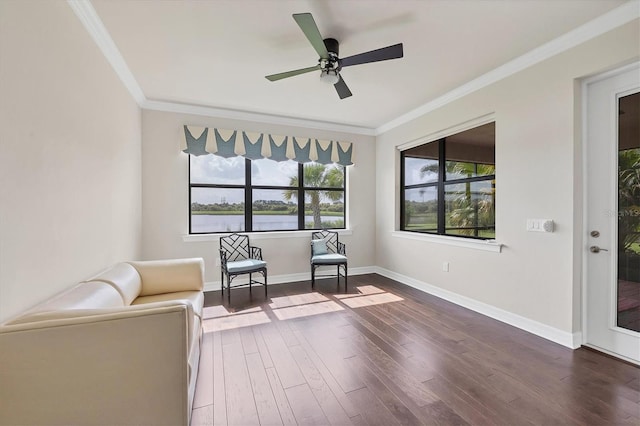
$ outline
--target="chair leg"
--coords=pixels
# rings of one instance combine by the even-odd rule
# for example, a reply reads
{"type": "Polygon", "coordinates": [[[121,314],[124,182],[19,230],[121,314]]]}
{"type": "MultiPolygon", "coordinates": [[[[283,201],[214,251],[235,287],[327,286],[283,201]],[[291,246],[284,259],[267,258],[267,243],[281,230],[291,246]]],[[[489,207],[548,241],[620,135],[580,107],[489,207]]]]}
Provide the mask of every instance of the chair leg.
{"type": "Polygon", "coordinates": [[[267,298],[267,271],[265,268],[264,273],[264,280],[265,294],[265,298],[267,298]]]}
{"type": "Polygon", "coordinates": [[[340,271],[340,266],[338,263],[337,268],[337,290],[339,290],[340,271]]]}
{"type": "Polygon", "coordinates": [[[229,305],[230,303],[230,294],[231,296],[230,287],[230,277],[228,273],[227,275],[227,285],[228,301],[229,305]]]}
{"type": "Polygon", "coordinates": [[[221,267],[221,290],[223,296],[224,294],[224,271],[221,267]]]}
{"type": "Polygon", "coordinates": [[[312,291],[314,289],[315,285],[315,267],[312,263],[311,268],[312,287],[312,291]]]}
{"type": "Polygon", "coordinates": [[[249,281],[250,293],[251,295],[252,285],[252,273],[249,273],[249,281]]]}
{"type": "Polygon", "coordinates": [[[348,289],[348,283],[347,285],[348,276],[347,265],[345,262],[344,267],[344,271],[345,289],[345,293],[347,293],[348,289]]]}

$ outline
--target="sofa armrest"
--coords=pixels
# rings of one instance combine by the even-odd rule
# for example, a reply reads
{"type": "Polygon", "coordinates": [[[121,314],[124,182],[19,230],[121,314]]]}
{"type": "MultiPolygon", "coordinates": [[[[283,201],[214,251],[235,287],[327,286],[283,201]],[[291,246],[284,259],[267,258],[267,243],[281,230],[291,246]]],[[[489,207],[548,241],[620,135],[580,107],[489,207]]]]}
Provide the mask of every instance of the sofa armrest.
{"type": "Polygon", "coordinates": [[[188,363],[188,325],[189,309],[187,304],[174,304],[167,306],[142,306],[118,311],[84,315],[80,311],[69,317],[0,327],[0,399],[4,408],[0,411],[0,424],[188,424],[189,415],[188,388],[189,384],[188,363]]]}
{"type": "Polygon", "coordinates": [[[204,260],[201,258],[190,258],[188,259],[177,259],[150,261],[142,261],[128,262],[137,270],[141,277],[142,283],[140,296],[144,296],[184,291],[202,291],[204,287],[204,260]]]}

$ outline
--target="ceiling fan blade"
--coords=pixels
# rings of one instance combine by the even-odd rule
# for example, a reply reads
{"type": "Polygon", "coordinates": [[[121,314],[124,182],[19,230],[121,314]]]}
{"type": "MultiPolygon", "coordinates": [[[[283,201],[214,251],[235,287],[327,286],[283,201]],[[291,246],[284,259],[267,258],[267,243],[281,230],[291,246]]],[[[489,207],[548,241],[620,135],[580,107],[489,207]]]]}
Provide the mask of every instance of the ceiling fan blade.
{"type": "Polygon", "coordinates": [[[312,15],[309,13],[303,13],[299,14],[293,14],[292,16],[316,51],[321,59],[329,59],[329,55],[326,47],[312,15]]]}
{"type": "Polygon", "coordinates": [[[399,58],[403,58],[403,43],[394,45],[355,55],[344,58],[339,61],[341,67],[344,67],[362,64],[399,58]]]}
{"type": "Polygon", "coordinates": [[[316,65],[316,66],[295,70],[266,76],[265,78],[271,81],[275,81],[286,78],[314,71],[321,69],[320,65],[316,65]]]}
{"type": "Polygon", "coordinates": [[[334,84],[334,86],[341,100],[342,99],[352,96],[352,94],[345,82],[341,76],[339,76],[339,80],[338,82],[334,84]]]}

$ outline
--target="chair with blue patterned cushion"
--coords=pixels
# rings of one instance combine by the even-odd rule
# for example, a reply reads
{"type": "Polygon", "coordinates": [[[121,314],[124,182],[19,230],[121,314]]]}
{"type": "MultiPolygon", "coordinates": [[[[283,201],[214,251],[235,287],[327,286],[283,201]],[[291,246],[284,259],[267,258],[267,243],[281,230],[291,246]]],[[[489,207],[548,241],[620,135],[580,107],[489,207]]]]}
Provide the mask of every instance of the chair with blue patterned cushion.
{"type": "Polygon", "coordinates": [[[334,231],[323,230],[321,231],[316,231],[312,233],[311,250],[311,256],[310,260],[311,266],[312,288],[315,288],[316,268],[324,266],[337,266],[337,275],[318,275],[318,277],[331,277],[336,276],[339,287],[340,276],[344,277],[345,287],[345,292],[347,292],[347,264],[346,247],[344,243],[339,242],[338,233],[334,231]]]}
{"type": "Polygon", "coordinates": [[[260,284],[265,286],[265,298],[267,295],[267,264],[262,258],[262,253],[261,248],[251,246],[247,235],[242,235],[235,233],[220,238],[221,280],[222,291],[224,294],[224,277],[226,276],[227,282],[228,299],[230,303],[230,295],[231,283],[233,279],[240,275],[249,274],[249,283],[236,285],[233,287],[249,286],[250,292],[252,284],[260,284]],[[263,275],[263,282],[253,280],[253,273],[259,273],[263,275]]]}

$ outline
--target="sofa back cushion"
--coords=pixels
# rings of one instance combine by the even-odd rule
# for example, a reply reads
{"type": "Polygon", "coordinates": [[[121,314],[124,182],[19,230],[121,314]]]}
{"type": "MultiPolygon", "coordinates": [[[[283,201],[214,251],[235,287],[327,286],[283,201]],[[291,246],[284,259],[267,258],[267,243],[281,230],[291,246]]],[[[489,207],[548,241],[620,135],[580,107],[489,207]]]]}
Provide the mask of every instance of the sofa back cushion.
{"type": "Polygon", "coordinates": [[[204,261],[200,258],[193,258],[191,259],[178,259],[151,261],[146,261],[128,262],[139,272],[142,282],[142,287],[140,292],[140,296],[145,296],[168,293],[186,291],[202,291],[204,286],[204,261]]]}
{"type": "Polygon", "coordinates": [[[127,263],[119,263],[108,270],[91,279],[91,281],[100,281],[108,284],[114,287],[121,295],[126,305],[130,305],[140,294],[142,286],[141,278],[136,269],[127,263]]]}
{"type": "Polygon", "coordinates": [[[82,283],[61,294],[38,305],[21,316],[8,323],[9,324],[18,324],[48,319],[48,316],[53,313],[58,317],[64,317],[65,312],[78,311],[82,310],[97,309],[120,308],[125,307],[124,302],[119,292],[112,286],[103,282],[92,281],[82,283]]]}

